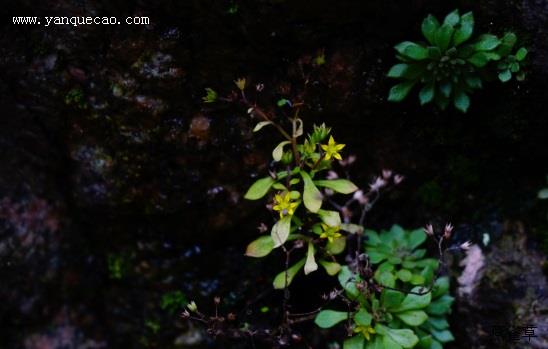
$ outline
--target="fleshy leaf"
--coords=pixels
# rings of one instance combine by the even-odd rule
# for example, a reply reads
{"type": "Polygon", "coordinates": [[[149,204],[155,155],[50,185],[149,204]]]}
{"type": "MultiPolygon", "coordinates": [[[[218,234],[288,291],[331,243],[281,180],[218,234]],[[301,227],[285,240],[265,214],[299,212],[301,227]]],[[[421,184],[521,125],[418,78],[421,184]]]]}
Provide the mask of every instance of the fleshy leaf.
{"type": "Polygon", "coordinates": [[[315,260],[315,251],[314,246],[312,243],[308,243],[308,249],[307,253],[306,262],[304,268],[305,275],[307,275],[314,271],[318,270],[318,266],[315,260]]]}
{"type": "Polygon", "coordinates": [[[518,61],[522,61],[526,58],[528,51],[523,47],[522,47],[516,52],[515,56],[518,61]]]}
{"type": "Polygon", "coordinates": [[[303,199],[305,207],[310,211],[314,213],[318,212],[322,205],[322,195],[310,177],[308,173],[301,171],[301,175],[303,179],[304,185],[304,190],[303,199]]]}
{"type": "Polygon", "coordinates": [[[426,233],[422,230],[424,229],[418,229],[411,231],[411,233],[407,236],[408,244],[411,249],[414,249],[421,245],[426,239],[426,233]]]}
{"type": "Polygon", "coordinates": [[[454,99],[454,104],[455,108],[464,113],[466,113],[470,105],[470,99],[468,95],[463,91],[458,91],[455,96],[454,99]]]}
{"type": "Polygon", "coordinates": [[[326,244],[326,248],[328,252],[334,255],[336,255],[344,251],[344,249],[346,245],[346,238],[345,236],[341,236],[326,244]]]}
{"type": "Polygon", "coordinates": [[[341,230],[343,230],[353,234],[362,234],[364,230],[363,226],[355,224],[348,223],[344,223],[339,226],[341,226],[341,230]]]}
{"type": "Polygon", "coordinates": [[[291,142],[288,141],[284,141],[280,143],[273,149],[272,156],[275,161],[280,161],[283,155],[283,147],[291,142]]]}
{"type": "MultiPolygon", "coordinates": [[[[413,294],[411,293],[406,295],[404,299],[401,304],[393,309],[394,312],[401,312],[409,310],[413,310],[422,309],[426,307],[430,304],[432,296],[432,292],[428,292],[423,295],[413,294]]],[[[410,291],[417,293],[427,292],[427,288],[419,286],[420,287],[415,287],[410,291]]]]}
{"type": "Polygon", "coordinates": [[[426,48],[416,43],[408,41],[399,43],[394,48],[402,55],[410,58],[416,60],[422,60],[428,58],[428,52],[426,48]]]}
{"type": "Polygon", "coordinates": [[[452,39],[453,34],[454,32],[454,28],[452,25],[448,24],[444,24],[437,30],[436,35],[436,45],[441,49],[442,53],[446,51],[448,48],[452,39]]]}
{"type": "Polygon", "coordinates": [[[453,42],[455,46],[457,46],[463,43],[469,39],[472,35],[474,27],[474,18],[472,12],[469,12],[461,16],[460,21],[460,26],[455,32],[453,38],[453,42]]]}
{"type": "Polygon", "coordinates": [[[320,260],[319,263],[326,271],[328,275],[333,276],[339,273],[341,269],[341,265],[339,263],[326,261],[324,260],[320,260]]]}
{"type": "Polygon", "coordinates": [[[439,21],[433,16],[432,15],[428,15],[423,21],[421,27],[422,32],[424,36],[428,41],[431,45],[435,43],[435,34],[440,25],[439,21]]]}
{"type": "Polygon", "coordinates": [[[323,222],[329,226],[333,227],[337,227],[341,225],[341,220],[339,212],[335,211],[325,210],[320,209],[317,213],[320,217],[323,222]]]}
{"type": "Polygon", "coordinates": [[[287,215],[274,224],[271,231],[271,236],[274,243],[274,248],[281,246],[287,239],[289,235],[290,231],[291,216],[287,215]]]}
{"type": "Polygon", "coordinates": [[[272,121],[262,121],[258,123],[253,130],[253,132],[257,132],[263,128],[264,127],[268,125],[272,124],[272,121]]]}
{"type": "Polygon", "coordinates": [[[375,327],[376,332],[380,334],[384,335],[385,339],[388,338],[400,346],[404,348],[412,348],[417,344],[419,340],[412,330],[408,329],[394,329],[384,326],[378,323],[375,327]]]}
{"type": "Polygon", "coordinates": [[[348,180],[344,179],[335,179],[331,180],[318,180],[313,182],[318,186],[325,187],[331,189],[336,192],[344,194],[349,194],[354,192],[359,189],[355,184],[348,180]]]}
{"type": "Polygon", "coordinates": [[[411,326],[418,326],[425,322],[428,318],[428,316],[424,311],[420,310],[409,310],[411,311],[401,312],[403,313],[398,313],[397,316],[399,318],[405,323],[411,326]]]}
{"type": "Polygon", "coordinates": [[[274,246],[274,242],[271,236],[262,236],[258,238],[252,242],[248,245],[245,254],[246,256],[259,258],[267,255],[273,250],[274,246]]]}
{"type": "Polygon", "coordinates": [[[400,83],[392,87],[389,92],[388,101],[393,102],[401,102],[409,93],[415,84],[417,82],[413,81],[406,81],[401,83],[400,83]]]}
{"type": "Polygon", "coordinates": [[[357,335],[345,340],[343,344],[343,349],[362,349],[364,348],[365,338],[360,334],[357,335]]]}
{"type": "Polygon", "coordinates": [[[372,316],[366,309],[362,308],[360,308],[358,312],[354,315],[354,320],[358,325],[363,326],[370,326],[372,320],[372,316]]]}
{"type": "Polygon", "coordinates": [[[349,315],[347,312],[344,312],[332,310],[321,310],[317,315],[314,321],[317,326],[321,328],[330,328],[343,321],[348,319],[349,315]]]}
{"type": "Polygon", "coordinates": [[[494,49],[502,42],[495,35],[489,34],[482,34],[474,44],[473,46],[475,50],[480,51],[489,51],[494,49]]]}
{"type": "Polygon", "coordinates": [[[261,198],[267,194],[271,187],[275,182],[273,178],[269,177],[265,177],[256,181],[248,190],[243,198],[250,200],[257,200],[261,198]]]}
{"type": "MultiPolygon", "coordinates": [[[[305,263],[305,259],[303,257],[303,259],[299,261],[292,266],[287,270],[287,285],[288,287],[296,275],[303,267],[305,263]]],[[[286,271],[282,271],[282,272],[278,274],[275,278],[273,282],[273,285],[275,289],[284,289],[286,285],[286,271]]]]}
{"type": "Polygon", "coordinates": [[[434,97],[434,84],[432,83],[428,83],[430,84],[427,84],[421,89],[419,93],[419,97],[421,104],[422,105],[426,104],[432,101],[434,97]]]}

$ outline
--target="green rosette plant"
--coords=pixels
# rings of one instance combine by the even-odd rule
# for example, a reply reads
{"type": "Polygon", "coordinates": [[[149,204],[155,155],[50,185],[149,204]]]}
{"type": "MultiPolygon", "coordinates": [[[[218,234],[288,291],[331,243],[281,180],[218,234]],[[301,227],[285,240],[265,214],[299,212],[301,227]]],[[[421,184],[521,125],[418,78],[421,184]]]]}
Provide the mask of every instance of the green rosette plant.
{"type": "Polygon", "coordinates": [[[474,25],[474,19],[472,11],[462,15],[456,10],[447,15],[441,23],[432,15],[428,15],[423,21],[421,27],[425,41],[418,42],[406,41],[400,43],[395,46],[397,53],[396,58],[401,62],[393,66],[387,76],[401,81],[390,89],[388,100],[394,102],[402,102],[416,85],[420,85],[419,98],[421,105],[433,102],[441,109],[446,109],[450,102],[461,112],[466,112],[470,105],[470,95],[474,90],[482,88],[484,80],[489,80],[492,73],[497,74],[499,79],[504,82],[509,81],[514,73],[518,80],[522,80],[526,77],[522,69],[527,50],[522,48],[512,53],[517,40],[515,34],[510,32],[500,38],[492,34],[483,34],[473,39],[474,25]]]}
{"type": "Polygon", "coordinates": [[[435,271],[438,267],[438,260],[424,257],[427,250],[419,248],[427,238],[423,229],[407,231],[396,225],[389,230],[378,233],[369,229],[365,233],[366,238],[365,247],[369,261],[378,266],[374,275],[376,288],[368,288],[371,282],[358,274],[353,272],[349,266],[343,266],[338,276],[339,281],[347,298],[356,304],[352,311],[323,310],[316,316],[315,323],[322,328],[330,328],[342,322],[346,322],[353,335],[343,342],[344,349],[392,349],[411,348],[434,349],[443,348],[443,344],[454,340],[446,318],[450,311],[454,299],[449,294],[449,277],[436,278],[435,271]]]}

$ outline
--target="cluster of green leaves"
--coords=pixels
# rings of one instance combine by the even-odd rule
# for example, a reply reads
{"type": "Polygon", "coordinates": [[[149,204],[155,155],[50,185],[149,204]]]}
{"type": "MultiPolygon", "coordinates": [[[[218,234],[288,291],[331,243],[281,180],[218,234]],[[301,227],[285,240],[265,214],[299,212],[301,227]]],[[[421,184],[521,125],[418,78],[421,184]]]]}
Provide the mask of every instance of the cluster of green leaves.
{"type": "Polygon", "coordinates": [[[489,80],[492,73],[498,74],[499,80],[503,82],[509,81],[514,73],[517,80],[523,80],[525,76],[522,66],[527,53],[526,49],[522,47],[513,53],[517,39],[515,34],[511,32],[507,33],[501,38],[491,34],[484,34],[472,39],[474,27],[474,19],[472,11],[459,16],[459,11],[455,10],[447,15],[441,24],[434,16],[430,15],[425,18],[421,27],[426,42],[418,42],[404,41],[395,46],[397,53],[396,58],[402,62],[393,66],[388,72],[388,76],[402,81],[390,89],[388,100],[394,102],[399,102],[405,99],[415,85],[422,84],[419,94],[419,98],[421,105],[433,102],[442,109],[446,108],[451,101],[456,109],[466,113],[470,105],[469,95],[473,90],[482,88],[482,80],[489,80]]]}
{"type": "Polygon", "coordinates": [[[321,310],[314,321],[320,328],[330,328],[344,321],[353,328],[354,336],[344,341],[344,349],[395,349],[408,348],[441,349],[444,343],[454,340],[446,318],[450,312],[454,298],[449,295],[449,277],[440,277],[434,281],[434,271],[438,266],[438,260],[424,257],[426,250],[419,248],[427,238],[423,230],[405,231],[395,224],[391,229],[380,234],[369,229],[365,233],[367,240],[365,248],[371,263],[377,266],[374,276],[375,281],[381,285],[382,291],[376,292],[367,288],[367,280],[363,280],[361,276],[352,272],[348,266],[343,266],[338,276],[339,282],[345,291],[346,297],[358,303],[354,311],[321,310]]]}
{"type": "MultiPolygon", "coordinates": [[[[353,224],[343,224],[339,212],[323,209],[324,197],[320,188],[324,188],[340,194],[351,194],[358,189],[351,181],[344,179],[326,179],[327,170],[332,169],[333,159],[341,159],[340,152],[345,145],[336,143],[330,134],[331,130],[324,125],[315,126],[312,133],[304,138],[302,120],[295,118],[293,122],[293,135],[294,144],[288,140],[279,143],[272,152],[272,156],[279,169],[271,175],[257,180],[249,189],[245,195],[245,199],[258,200],[268,195],[268,201],[273,202],[273,210],[279,213],[279,219],[273,224],[270,235],[261,236],[247,246],[246,255],[253,257],[263,257],[269,254],[272,250],[281,246],[288,241],[299,240],[305,243],[306,254],[286,271],[280,272],[275,278],[273,284],[276,289],[285,288],[302,269],[307,274],[316,271],[319,263],[329,275],[338,274],[340,267],[333,257],[345,249],[346,239],[342,232],[354,233],[361,231],[361,227],[353,224]]],[[[268,121],[264,121],[257,124],[254,132],[274,123],[268,121]]]]}
{"type": "Polygon", "coordinates": [[[168,312],[172,313],[185,307],[188,305],[188,301],[186,297],[182,292],[177,290],[178,291],[173,291],[166,293],[162,296],[160,307],[168,312]]]}

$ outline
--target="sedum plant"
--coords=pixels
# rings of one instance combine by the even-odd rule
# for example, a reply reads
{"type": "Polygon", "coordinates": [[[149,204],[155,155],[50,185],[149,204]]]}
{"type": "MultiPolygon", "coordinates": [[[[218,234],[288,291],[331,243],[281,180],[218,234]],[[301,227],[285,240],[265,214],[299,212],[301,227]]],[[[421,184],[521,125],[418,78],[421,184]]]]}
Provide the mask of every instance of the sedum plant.
{"type": "Polygon", "coordinates": [[[528,51],[523,47],[512,53],[517,40],[515,33],[509,32],[500,38],[492,34],[483,34],[473,38],[474,20],[472,11],[462,15],[456,10],[447,15],[441,24],[434,15],[429,15],[423,20],[421,28],[425,41],[417,42],[405,41],[395,45],[396,57],[400,62],[389,69],[388,76],[401,81],[390,89],[388,100],[394,102],[402,102],[415,86],[420,86],[419,99],[421,104],[434,103],[443,110],[451,103],[462,112],[466,112],[470,105],[470,94],[476,89],[482,88],[483,80],[490,79],[490,75],[498,75],[498,79],[503,82],[509,81],[514,74],[519,81],[524,79],[523,63],[528,51]]]}
{"type": "Polygon", "coordinates": [[[449,295],[449,277],[441,277],[434,280],[434,271],[437,267],[438,260],[424,257],[426,250],[418,248],[427,239],[424,230],[405,231],[396,225],[380,234],[371,230],[364,232],[367,238],[365,249],[371,263],[378,266],[373,278],[378,282],[376,289],[371,289],[367,279],[351,271],[351,267],[343,266],[338,278],[347,298],[353,301],[357,305],[350,311],[323,310],[316,316],[315,323],[322,328],[329,328],[346,321],[347,327],[353,335],[344,342],[343,349],[391,349],[412,348],[435,349],[443,348],[443,344],[453,340],[446,317],[450,312],[454,298],[449,295]]]}
{"type": "MultiPolygon", "coordinates": [[[[313,273],[321,265],[330,276],[339,273],[340,265],[334,261],[334,256],[345,250],[346,238],[343,233],[354,233],[359,230],[359,226],[342,222],[339,212],[326,209],[323,204],[325,195],[321,189],[345,195],[350,194],[359,189],[348,179],[327,179],[327,172],[332,166],[334,160],[342,160],[341,153],[345,145],[337,143],[331,133],[331,129],[323,125],[314,127],[312,132],[304,138],[302,121],[296,118],[293,122],[293,137],[278,144],[272,151],[272,157],[278,168],[268,176],[257,180],[247,191],[245,198],[249,200],[257,200],[269,195],[272,208],[276,213],[276,220],[271,229],[270,234],[259,237],[248,245],[246,255],[252,257],[264,257],[274,249],[282,247],[287,241],[298,240],[305,244],[305,253],[300,260],[278,275],[274,280],[273,284],[276,289],[282,289],[289,285],[297,274],[303,269],[305,274],[313,273]],[[301,137],[302,141],[296,142],[301,137]]],[[[261,121],[257,125],[253,131],[258,131],[267,125],[272,125],[272,121],[261,121]]]]}

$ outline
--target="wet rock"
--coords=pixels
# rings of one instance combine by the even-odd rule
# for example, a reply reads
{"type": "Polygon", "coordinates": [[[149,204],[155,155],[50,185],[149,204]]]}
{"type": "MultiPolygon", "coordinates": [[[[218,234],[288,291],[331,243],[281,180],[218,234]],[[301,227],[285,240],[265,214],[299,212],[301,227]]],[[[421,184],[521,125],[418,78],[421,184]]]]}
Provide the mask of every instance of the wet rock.
{"type": "Polygon", "coordinates": [[[475,275],[461,275],[461,288],[456,309],[458,319],[455,323],[456,336],[459,340],[459,345],[471,348],[530,348],[539,349],[548,347],[548,284],[542,269],[546,257],[528,246],[526,236],[521,225],[517,224],[506,231],[502,239],[494,244],[490,250],[483,251],[483,255],[477,250],[468,255],[463,273],[470,273],[475,275]],[[519,328],[526,326],[535,326],[534,336],[529,340],[519,328]],[[512,330],[517,330],[519,341],[513,342],[510,336],[512,330]]]}

